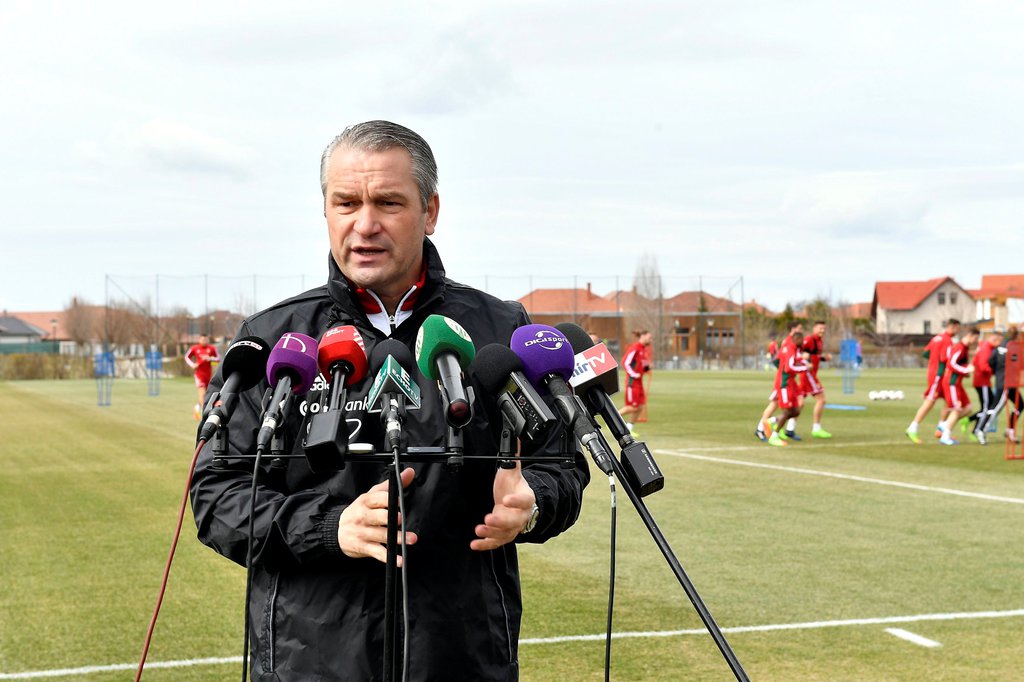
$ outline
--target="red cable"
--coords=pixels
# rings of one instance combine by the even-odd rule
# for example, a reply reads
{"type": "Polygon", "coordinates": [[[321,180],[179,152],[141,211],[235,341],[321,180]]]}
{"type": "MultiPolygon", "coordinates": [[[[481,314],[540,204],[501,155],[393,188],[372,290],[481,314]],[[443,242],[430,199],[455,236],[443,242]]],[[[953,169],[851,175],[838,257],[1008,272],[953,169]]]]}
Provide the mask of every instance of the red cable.
{"type": "Polygon", "coordinates": [[[186,482],[185,490],[178,516],[177,523],[170,550],[165,567],[154,611],[147,632],[139,664],[134,681],[139,682],[141,678],[165,592],[173,559],[175,553],[183,522],[184,514],[188,504],[191,482],[200,452],[206,441],[200,439],[191,462],[186,482]]]}

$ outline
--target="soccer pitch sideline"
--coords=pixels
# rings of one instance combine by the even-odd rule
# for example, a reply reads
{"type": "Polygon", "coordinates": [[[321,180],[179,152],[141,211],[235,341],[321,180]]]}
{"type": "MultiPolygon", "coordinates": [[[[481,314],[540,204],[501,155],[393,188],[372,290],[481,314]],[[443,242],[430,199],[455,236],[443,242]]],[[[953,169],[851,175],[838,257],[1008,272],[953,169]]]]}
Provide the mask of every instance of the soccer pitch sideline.
{"type": "MultiPolygon", "coordinates": [[[[772,384],[765,372],[657,372],[650,390],[651,421],[638,426],[666,474],[666,487],[645,501],[752,680],[987,680],[1024,678],[1024,461],[1004,462],[1001,434],[988,446],[911,444],[902,433],[917,406],[924,371],[873,370],[858,379],[856,395],[842,396],[838,375],[825,371],[823,381],[832,402],[868,406],[866,411],[826,410],[824,425],[835,437],[769,449],[751,433],[772,384]],[[869,402],[868,390],[903,389],[907,401],[869,402]]],[[[193,446],[192,381],[164,381],[160,397],[147,398],[145,381],[117,381],[111,407],[97,408],[93,382],[0,382],[2,475],[0,486],[0,679],[131,680],[159,583],[193,446]]],[[[581,519],[572,530],[544,546],[520,548],[525,610],[520,657],[523,680],[602,680],[610,514],[606,480],[593,478],[581,519]]],[[[730,680],[733,676],[623,492],[618,499],[618,552],[612,678],[619,680],[730,680]]],[[[231,680],[238,679],[244,571],[197,543],[190,515],[186,521],[144,680],[231,680]]],[[[797,433],[810,431],[809,409],[797,433]]]]}

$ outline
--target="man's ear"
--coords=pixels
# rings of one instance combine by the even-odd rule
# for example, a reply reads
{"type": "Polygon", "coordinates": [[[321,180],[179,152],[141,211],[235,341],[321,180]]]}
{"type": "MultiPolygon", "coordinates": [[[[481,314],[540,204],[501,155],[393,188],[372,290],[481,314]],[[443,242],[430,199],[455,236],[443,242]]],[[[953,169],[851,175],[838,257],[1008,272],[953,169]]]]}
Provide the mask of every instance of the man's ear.
{"type": "Polygon", "coordinates": [[[439,212],[439,195],[435,193],[428,201],[426,209],[425,235],[432,235],[434,232],[439,212]]]}

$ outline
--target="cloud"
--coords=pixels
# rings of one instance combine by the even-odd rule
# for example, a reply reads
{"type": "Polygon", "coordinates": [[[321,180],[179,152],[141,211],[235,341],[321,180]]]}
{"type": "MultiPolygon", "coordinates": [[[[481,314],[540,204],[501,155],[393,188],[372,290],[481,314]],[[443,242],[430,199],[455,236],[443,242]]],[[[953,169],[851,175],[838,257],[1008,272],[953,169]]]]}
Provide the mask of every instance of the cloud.
{"type": "Polygon", "coordinates": [[[407,62],[401,65],[401,69],[383,75],[383,83],[393,83],[394,87],[381,88],[378,94],[370,100],[370,105],[386,109],[397,109],[406,113],[437,116],[452,115],[472,110],[508,91],[514,90],[514,84],[509,67],[479,41],[453,32],[442,32],[410,62],[420,65],[410,71],[407,62]]]}
{"type": "Polygon", "coordinates": [[[149,121],[138,128],[130,138],[129,144],[133,152],[146,163],[160,170],[188,173],[224,175],[239,179],[249,176],[254,153],[248,149],[196,130],[178,122],[158,119],[149,121]]]}

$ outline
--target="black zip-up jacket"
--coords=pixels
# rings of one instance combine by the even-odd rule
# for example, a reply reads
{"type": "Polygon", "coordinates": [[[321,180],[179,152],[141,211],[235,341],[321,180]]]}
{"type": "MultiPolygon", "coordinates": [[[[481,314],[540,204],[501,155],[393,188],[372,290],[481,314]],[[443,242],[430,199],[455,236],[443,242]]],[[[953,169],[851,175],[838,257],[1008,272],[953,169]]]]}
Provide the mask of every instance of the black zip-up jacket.
{"type": "MultiPolygon", "coordinates": [[[[383,675],[384,564],[369,558],[352,559],[341,552],[337,540],[339,516],[347,504],[387,477],[384,464],[352,462],[335,474],[313,474],[302,457],[262,466],[256,502],[253,583],[250,610],[252,680],[380,680],[383,675]]],[[[410,651],[407,663],[410,680],[518,680],[518,642],[522,609],[515,544],[480,553],[469,548],[475,528],[493,508],[494,460],[469,460],[453,471],[443,463],[414,463],[415,479],[405,493],[406,527],[419,535],[418,543],[407,548],[410,651]]],[[[530,321],[522,307],[448,280],[433,244],[425,240],[426,280],[412,313],[391,335],[412,348],[418,329],[428,314],[443,314],[464,326],[478,348],[493,342],[508,344],[514,329],[530,321]]],[[[214,460],[207,444],[200,456],[190,490],[199,539],[236,563],[244,565],[248,535],[252,460],[214,460]]],[[[332,257],[328,285],[307,292],[253,315],[244,322],[237,337],[256,335],[273,344],[286,332],[301,332],[319,339],[324,331],[339,324],[355,325],[365,340],[368,354],[385,336],[370,323],[332,257]]],[[[569,528],[578,517],[589,476],[589,464],[577,453],[574,468],[566,469],[555,463],[530,463],[522,471],[536,495],[541,514],[536,527],[519,541],[542,542],[569,528]]],[[[404,441],[411,446],[442,446],[447,431],[436,384],[413,371],[422,392],[422,409],[408,411],[404,429],[404,441]]],[[[229,455],[253,455],[266,381],[244,394],[229,421],[229,455]]],[[[466,454],[496,454],[500,420],[492,401],[478,387],[472,424],[463,430],[466,454]]],[[[366,414],[364,402],[373,377],[367,377],[349,389],[347,411],[351,442],[368,442],[383,450],[384,437],[378,414],[366,414]]],[[[307,412],[305,403],[295,406],[285,425],[292,454],[301,454],[300,414],[307,412]]],[[[318,381],[307,397],[308,405],[316,403],[324,382],[318,381]]],[[[209,390],[219,390],[224,380],[218,370],[209,390]]],[[[555,455],[557,437],[543,451],[555,455]]]]}

